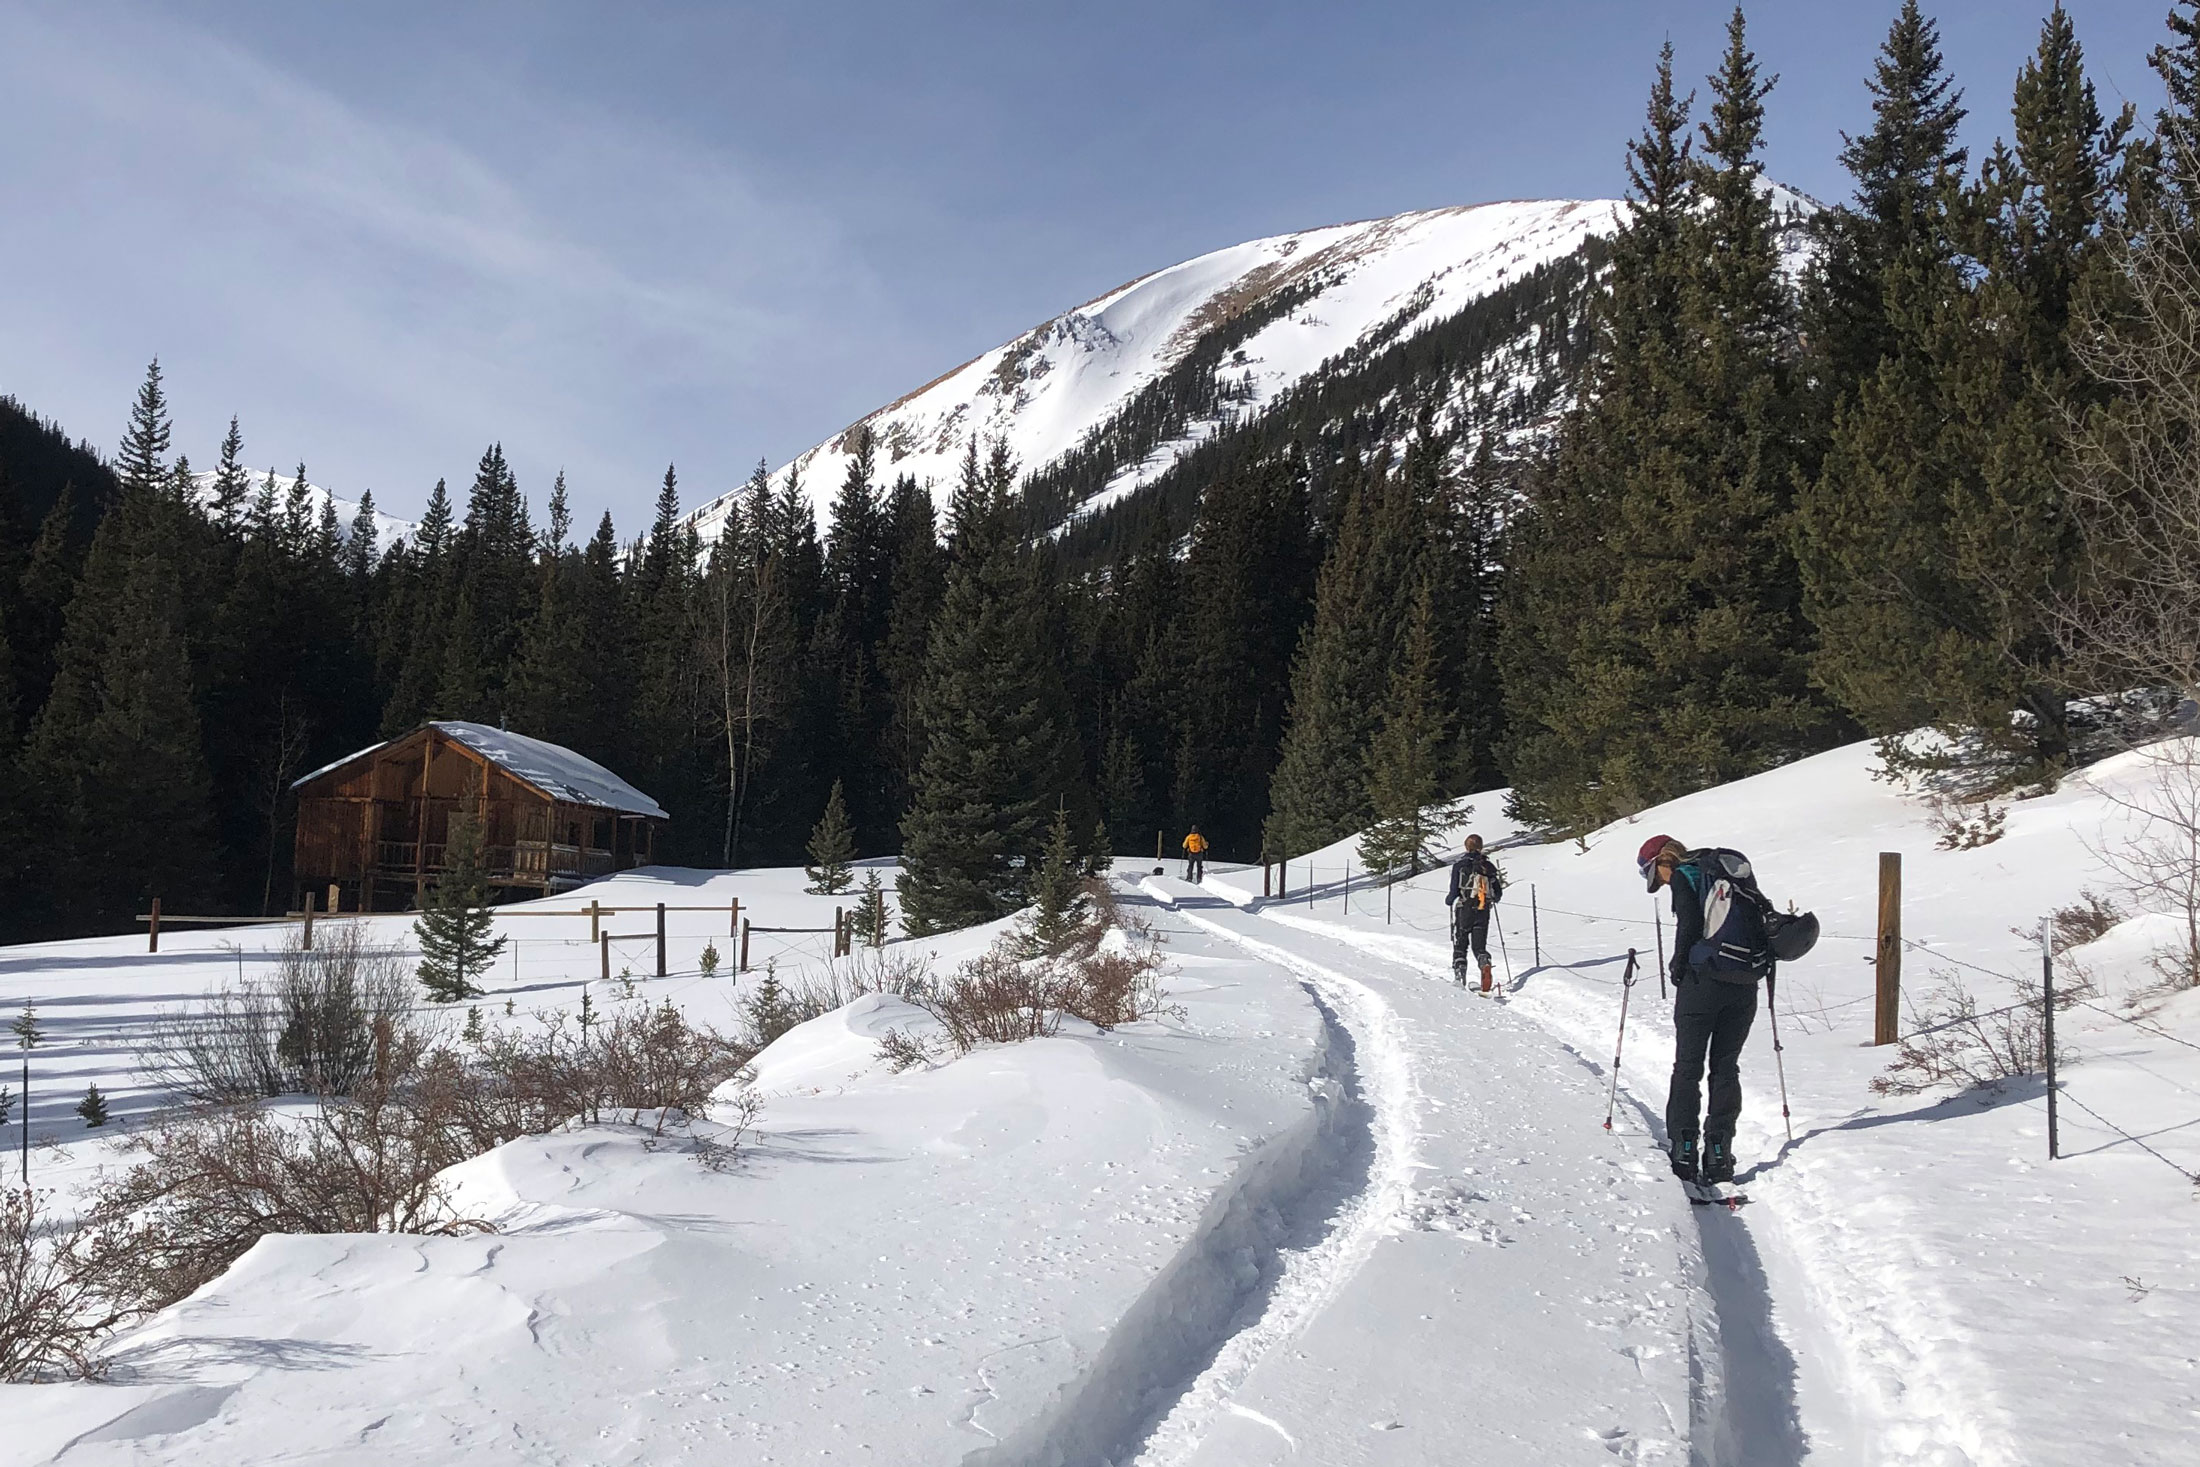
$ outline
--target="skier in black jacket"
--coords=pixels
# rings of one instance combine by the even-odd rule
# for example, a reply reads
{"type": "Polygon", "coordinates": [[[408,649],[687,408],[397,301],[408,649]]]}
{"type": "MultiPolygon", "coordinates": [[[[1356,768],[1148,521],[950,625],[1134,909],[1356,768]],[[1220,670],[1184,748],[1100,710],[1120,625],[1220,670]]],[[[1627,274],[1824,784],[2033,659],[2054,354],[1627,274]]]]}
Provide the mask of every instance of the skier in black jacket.
{"type": "Polygon", "coordinates": [[[1482,992],[1491,991],[1492,975],[1487,935],[1494,906],[1501,897],[1505,884],[1494,863],[1483,853],[1483,840],[1478,834],[1467,835],[1463,854],[1452,866],[1447,904],[1452,910],[1454,948],[1453,959],[1455,981],[1465,986],[1470,952],[1479,963],[1482,992]]]}
{"type": "Polygon", "coordinates": [[[1763,902],[1749,861],[1738,852],[1719,848],[1688,850],[1662,834],[1642,845],[1637,862],[1651,892],[1670,886],[1676,927],[1669,974],[1674,985],[1676,1051],[1665,1117],[1673,1171],[1685,1181],[1729,1182],[1734,1175],[1732,1142],[1742,1102],[1738,1060],[1757,1011],[1757,982],[1771,969],[1771,953],[1764,937],[1763,902]],[[1699,1113],[1706,1060],[1710,1071],[1708,1114],[1699,1113]]]}

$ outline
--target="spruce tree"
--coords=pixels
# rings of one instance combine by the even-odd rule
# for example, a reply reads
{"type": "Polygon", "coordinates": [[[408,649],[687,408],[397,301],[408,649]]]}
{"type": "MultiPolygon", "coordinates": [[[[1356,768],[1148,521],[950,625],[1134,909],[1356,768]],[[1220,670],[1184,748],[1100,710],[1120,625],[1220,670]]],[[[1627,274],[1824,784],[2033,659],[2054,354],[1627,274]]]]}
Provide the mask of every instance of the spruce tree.
{"type": "Polygon", "coordinates": [[[1432,590],[1424,583],[1416,599],[1402,651],[1392,672],[1381,723],[1368,754],[1367,788],[1375,820],[1359,840],[1359,855],[1370,872],[1387,873],[1402,867],[1415,876],[1433,859],[1430,845],[1449,826],[1433,808],[1442,795],[1441,760],[1446,731],[1437,679],[1436,617],[1432,590]]]}
{"type": "Polygon", "coordinates": [[[888,922],[884,882],[876,866],[866,868],[853,919],[855,936],[868,946],[881,946],[887,939],[888,922]]]}
{"type": "Polygon", "coordinates": [[[1889,271],[1885,293],[1895,343],[1836,423],[1821,479],[1803,499],[1797,525],[1810,614],[1820,633],[1814,675],[1868,730],[1883,736],[1882,753],[1897,768],[1955,770],[1968,785],[2003,786],[2049,778],[2070,756],[2070,739],[2052,609],[2072,588],[2081,548],[2063,487],[2068,462],[2063,423],[2101,400],[2077,375],[2069,337],[2072,306],[2108,260],[2099,231],[2113,216],[2130,113],[2112,123],[2101,117],[2067,11],[2051,13],[2015,88],[2015,148],[1996,144],[1975,184],[1956,197],[1940,224],[1953,243],[1919,245],[1889,271]],[[1950,737],[1923,751],[1899,736],[1930,724],[1950,737]]]}
{"type": "Polygon", "coordinates": [[[1084,918],[1081,866],[1071,838],[1066,809],[1059,805],[1049,829],[1039,868],[1031,890],[1033,905],[1029,941],[1037,954],[1055,953],[1063,946],[1084,918]]]}
{"type": "Polygon", "coordinates": [[[1010,499],[1014,468],[998,447],[968,494],[958,493],[954,528],[955,558],[930,645],[920,706],[927,742],[910,809],[902,824],[905,857],[898,884],[907,930],[920,936],[990,920],[1022,907],[1040,858],[1045,806],[1060,794],[1065,735],[1046,676],[1047,660],[1040,642],[1041,613],[1026,551],[1015,538],[1010,499]]]}
{"type": "Polygon", "coordinates": [[[101,1093],[97,1084],[93,1081],[75,1108],[75,1112],[82,1118],[88,1128],[99,1128],[104,1126],[109,1118],[109,1111],[105,1096],[101,1093]]]}
{"type": "Polygon", "coordinates": [[[1630,160],[1641,207],[1615,244],[1611,294],[1588,406],[1568,421],[1561,443],[1554,504],[1528,540],[1518,579],[1535,584],[1519,609],[1528,634],[1512,665],[1522,671],[1516,810],[1579,829],[1782,762],[1822,745],[1833,732],[1807,681],[1807,641],[1788,533],[1799,423],[1792,300],[1780,273],[1775,223],[1758,161],[1768,80],[1761,76],[1736,10],[1695,160],[1679,157],[1669,67],[1662,64],[1649,129],[1630,160]]]}
{"type": "Polygon", "coordinates": [[[166,406],[159,363],[156,357],[149,365],[131,412],[130,421],[115,461],[115,470],[120,489],[126,494],[133,491],[154,495],[164,486],[167,478],[166,454],[170,445],[172,430],[166,406]]]}
{"type": "Polygon", "coordinates": [[[493,935],[495,922],[483,860],[483,834],[476,816],[455,810],[450,817],[442,874],[429,891],[414,926],[422,950],[418,973],[423,987],[435,1002],[456,1002],[480,995],[476,980],[486,973],[504,948],[506,938],[493,935]]]}
{"type": "Polygon", "coordinates": [[[236,530],[250,486],[250,476],[241,459],[242,443],[238,419],[233,415],[220,449],[220,456],[213,484],[209,512],[214,521],[225,529],[236,530]]]}
{"type": "Polygon", "coordinates": [[[837,894],[847,889],[854,881],[851,864],[854,853],[854,842],[840,780],[835,780],[822,815],[811,833],[807,846],[809,858],[805,870],[809,883],[807,890],[814,894],[837,894]]]}

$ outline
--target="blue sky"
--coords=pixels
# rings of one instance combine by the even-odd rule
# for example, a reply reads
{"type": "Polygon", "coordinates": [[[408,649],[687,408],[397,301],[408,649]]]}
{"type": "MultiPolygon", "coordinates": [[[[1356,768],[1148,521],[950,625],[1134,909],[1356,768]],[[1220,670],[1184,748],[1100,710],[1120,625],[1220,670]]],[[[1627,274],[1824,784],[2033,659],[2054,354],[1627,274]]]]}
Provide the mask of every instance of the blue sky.
{"type": "MultiPolygon", "coordinates": [[[[538,507],[561,466],[586,521],[608,506],[626,533],[639,528],[668,460],[695,504],[1041,319],[1146,271],[1246,238],[1422,207],[1511,197],[1616,195],[1658,44],[1669,34],[1689,79],[1708,71],[1722,42],[1726,4],[1660,3],[1052,4],[303,4],[0,0],[0,198],[0,390],[111,448],[147,357],[162,357],[185,450],[204,467],[235,412],[254,466],[306,464],[316,481],[410,515],[439,475],[462,487],[484,445],[501,439],[538,507]]],[[[1756,5],[1752,41],[1780,82],[1771,104],[1769,165],[1777,177],[1826,199],[1844,194],[1837,134],[1865,125],[1864,74],[1898,2],[1756,5]]],[[[2044,6],[1933,5],[1980,144],[2005,131],[2009,89],[2044,6]]],[[[2168,0],[2071,4],[2104,105],[2158,97],[2145,61],[2168,0]]]]}

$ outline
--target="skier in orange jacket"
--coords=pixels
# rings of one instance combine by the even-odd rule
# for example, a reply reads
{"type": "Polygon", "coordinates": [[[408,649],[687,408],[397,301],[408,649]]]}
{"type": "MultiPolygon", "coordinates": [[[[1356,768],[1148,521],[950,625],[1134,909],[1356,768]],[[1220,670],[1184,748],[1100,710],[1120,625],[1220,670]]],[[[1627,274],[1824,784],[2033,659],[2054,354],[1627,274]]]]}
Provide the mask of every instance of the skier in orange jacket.
{"type": "Polygon", "coordinates": [[[1186,857],[1185,881],[1197,883],[1203,879],[1204,869],[1204,855],[1208,848],[1208,843],[1195,824],[1181,844],[1186,857]]]}

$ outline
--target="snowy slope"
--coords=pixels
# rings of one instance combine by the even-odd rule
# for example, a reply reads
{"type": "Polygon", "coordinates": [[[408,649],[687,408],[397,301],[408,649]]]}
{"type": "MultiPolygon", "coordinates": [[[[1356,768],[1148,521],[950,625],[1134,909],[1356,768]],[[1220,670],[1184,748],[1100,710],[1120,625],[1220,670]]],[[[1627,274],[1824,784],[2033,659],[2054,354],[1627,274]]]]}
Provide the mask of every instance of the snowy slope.
{"type": "MultiPolygon", "coordinates": [[[[305,487],[312,521],[317,524],[324,504],[334,503],[340,535],[348,537],[359,506],[358,501],[340,496],[325,488],[308,481],[305,487]]],[[[268,482],[272,481],[278,513],[282,511],[297,480],[295,475],[276,474],[271,470],[251,474],[244,502],[246,512],[268,482]]],[[[374,515],[377,533],[377,551],[385,551],[398,541],[409,540],[418,530],[416,523],[400,519],[377,510],[374,515]]],[[[202,502],[211,507],[214,498],[215,472],[201,472],[191,475],[202,502]]]]}
{"type": "MultiPolygon", "coordinates": [[[[1609,201],[1548,200],[1492,203],[1430,210],[1262,239],[1213,252],[1132,281],[993,349],[863,419],[794,460],[816,505],[827,505],[845,472],[859,428],[869,427],[877,441],[881,479],[912,475],[920,484],[951,485],[971,435],[1004,439],[1025,472],[1041,469],[1081,442],[1141,388],[1183,358],[1198,340],[1294,287],[1312,290],[1311,297],[1260,329],[1226,357],[1218,372],[1250,392],[1231,406],[1240,415],[1254,414],[1325,361],[1358,344],[1409,335],[1541,264],[1573,252],[1590,234],[1610,230],[1619,206],[1609,201]]],[[[1120,495],[1151,477],[1215,425],[1196,425],[1108,487],[1106,498],[1120,495]]],[[[721,528],[727,498],[701,507],[692,520],[707,541],[721,528]]]]}

